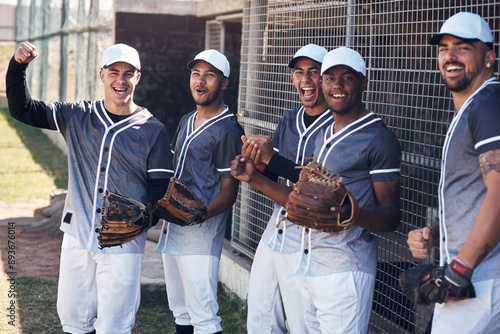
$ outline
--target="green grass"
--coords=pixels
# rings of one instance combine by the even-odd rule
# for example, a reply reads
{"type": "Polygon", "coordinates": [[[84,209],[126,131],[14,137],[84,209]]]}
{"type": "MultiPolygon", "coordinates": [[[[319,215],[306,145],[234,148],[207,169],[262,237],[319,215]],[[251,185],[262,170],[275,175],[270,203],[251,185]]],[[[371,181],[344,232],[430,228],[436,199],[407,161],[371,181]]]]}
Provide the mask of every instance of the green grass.
{"type": "MultiPolygon", "coordinates": [[[[0,333],[9,334],[36,334],[40,333],[49,334],[58,334],[62,332],[56,309],[57,279],[53,278],[20,277],[15,279],[15,297],[9,298],[8,293],[1,293],[0,298],[2,307],[0,311],[0,333]],[[10,318],[10,311],[6,308],[13,300],[16,313],[15,318],[10,318]],[[8,321],[14,321],[11,325],[8,321]]],[[[155,298],[143,300],[136,315],[136,323],[132,333],[137,334],[175,334],[175,326],[173,317],[168,307],[166,295],[162,295],[155,298]]],[[[219,292],[219,301],[220,307],[219,314],[222,318],[223,333],[235,334],[246,333],[244,325],[245,321],[244,314],[236,311],[236,305],[241,302],[231,298],[226,293],[219,292]]],[[[0,291],[8,292],[11,284],[3,273],[0,277],[0,291]]]]}
{"type": "Polygon", "coordinates": [[[67,158],[43,133],[40,129],[29,126],[13,119],[6,110],[0,110],[0,185],[0,200],[8,205],[19,206],[32,210],[49,205],[49,194],[54,189],[67,189],[67,158]]]}
{"type": "Polygon", "coordinates": [[[10,60],[15,52],[17,47],[16,42],[5,41],[1,41],[0,44],[0,92],[6,91],[5,90],[5,74],[10,60]]]}

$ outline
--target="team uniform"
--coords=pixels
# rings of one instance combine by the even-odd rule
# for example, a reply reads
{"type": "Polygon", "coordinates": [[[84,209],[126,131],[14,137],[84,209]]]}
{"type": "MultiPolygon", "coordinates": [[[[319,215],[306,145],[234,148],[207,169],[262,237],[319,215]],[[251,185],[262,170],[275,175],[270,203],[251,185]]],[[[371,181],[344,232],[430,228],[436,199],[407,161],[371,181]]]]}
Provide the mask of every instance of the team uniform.
{"type": "MultiPolygon", "coordinates": [[[[275,202],[273,213],[262,236],[256,251],[252,266],[249,283],[247,329],[249,333],[288,333],[285,324],[285,318],[291,333],[303,333],[308,332],[305,324],[294,272],[297,264],[297,254],[300,250],[301,240],[301,228],[287,220],[281,221],[286,215],[286,209],[275,202]]],[[[333,116],[329,109],[317,116],[313,123],[308,126],[304,123],[305,107],[300,107],[286,113],[279,122],[272,140],[274,150],[282,156],[300,165],[306,165],[314,152],[315,138],[322,128],[333,122],[333,116]]],[[[290,179],[286,184],[291,185],[290,179]]]]}
{"type": "MultiPolygon", "coordinates": [[[[298,277],[306,321],[310,333],[366,333],[368,329],[376,271],[377,242],[369,231],[354,224],[350,229],[336,234],[331,234],[311,229],[303,229],[299,264],[296,272],[298,277]]],[[[400,180],[400,162],[401,150],[397,138],[374,113],[371,112],[334,134],[334,123],[328,127],[317,137],[314,155],[317,161],[333,173],[341,176],[346,186],[357,200],[361,208],[369,210],[378,210],[378,202],[374,192],[372,182],[400,180]]]]}
{"type": "Polygon", "coordinates": [[[30,125],[60,132],[68,146],[68,189],[60,228],[64,233],[61,256],[58,292],[58,312],[65,332],[79,333],[95,331],[103,333],[130,333],[135,321],[135,316],[140,300],[140,269],[146,238],[146,233],[120,247],[99,249],[96,228],[100,227],[100,222],[104,191],[109,190],[146,204],[148,197],[148,181],[169,178],[173,175],[169,136],[166,129],[147,109],[139,107],[135,112],[115,123],[104,107],[104,101],[83,101],[76,103],[59,102],[53,103],[32,100],[26,87],[25,76],[26,65],[17,63],[13,58],[10,63],[8,73],[9,106],[14,117],[30,125]]]}
{"type": "MultiPolygon", "coordinates": [[[[478,156],[488,151],[500,149],[500,82],[493,78],[487,81],[467,100],[451,122],[444,144],[438,197],[439,201],[440,229],[440,260],[442,265],[456,258],[465,241],[469,235],[487,192],[479,163],[478,156]]],[[[457,301],[447,301],[442,304],[436,304],[432,328],[433,333],[448,333],[460,331],[466,333],[500,333],[500,245],[497,245],[475,269],[471,279],[476,292],[476,298],[457,301]]]]}
{"type": "MultiPolygon", "coordinates": [[[[176,324],[183,326],[194,325],[196,329],[208,333],[214,333],[222,330],[218,316],[217,289],[219,263],[227,221],[230,209],[223,213],[209,219],[200,225],[183,227],[164,221],[162,231],[156,250],[162,252],[169,306],[175,316],[176,324]]],[[[244,133],[236,118],[227,108],[223,112],[194,129],[194,123],[198,111],[192,111],[181,119],[172,143],[175,176],[186,184],[199,198],[207,207],[221,191],[221,178],[231,177],[231,162],[241,151],[241,137],[244,133]]]]}

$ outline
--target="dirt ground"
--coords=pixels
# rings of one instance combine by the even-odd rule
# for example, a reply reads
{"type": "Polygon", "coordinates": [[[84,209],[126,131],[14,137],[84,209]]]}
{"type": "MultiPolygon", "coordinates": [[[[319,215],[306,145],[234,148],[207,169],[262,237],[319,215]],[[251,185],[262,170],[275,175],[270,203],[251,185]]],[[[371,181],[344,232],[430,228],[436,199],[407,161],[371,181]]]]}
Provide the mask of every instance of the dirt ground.
{"type": "Polygon", "coordinates": [[[8,263],[9,250],[15,257],[15,271],[17,276],[58,277],[59,267],[60,248],[63,234],[59,229],[59,219],[53,216],[49,217],[44,216],[43,210],[28,211],[8,205],[0,202],[0,250],[3,267],[4,272],[9,272],[8,263]]]}

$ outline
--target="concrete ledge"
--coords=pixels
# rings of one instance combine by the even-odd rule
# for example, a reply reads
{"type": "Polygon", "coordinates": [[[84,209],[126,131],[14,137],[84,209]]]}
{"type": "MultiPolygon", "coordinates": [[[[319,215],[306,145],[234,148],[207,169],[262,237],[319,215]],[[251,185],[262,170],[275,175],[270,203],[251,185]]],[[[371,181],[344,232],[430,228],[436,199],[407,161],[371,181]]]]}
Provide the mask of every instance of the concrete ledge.
{"type": "Polygon", "coordinates": [[[219,274],[219,281],[237,296],[241,299],[245,301],[247,300],[249,281],[251,265],[252,265],[252,260],[246,256],[236,251],[231,245],[229,240],[224,239],[224,243],[220,261],[219,274]]]}
{"type": "Polygon", "coordinates": [[[147,299],[158,298],[162,296],[166,296],[166,288],[163,269],[163,265],[161,253],[155,250],[157,242],[149,239],[148,237],[143,258],[141,270],[141,299],[147,299]]]}
{"type": "MultiPolygon", "coordinates": [[[[235,250],[231,245],[229,240],[224,239],[223,248],[220,261],[219,272],[219,281],[233,294],[245,302],[247,300],[250,271],[252,263],[251,259],[235,250]]],[[[160,223],[148,231],[146,247],[142,266],[141,289],[142,298],[154,298],[161,294],[166,294],[166,292],[161,253],[156,251],[155,248],[160,236],[162,223],[160,223]]]]}

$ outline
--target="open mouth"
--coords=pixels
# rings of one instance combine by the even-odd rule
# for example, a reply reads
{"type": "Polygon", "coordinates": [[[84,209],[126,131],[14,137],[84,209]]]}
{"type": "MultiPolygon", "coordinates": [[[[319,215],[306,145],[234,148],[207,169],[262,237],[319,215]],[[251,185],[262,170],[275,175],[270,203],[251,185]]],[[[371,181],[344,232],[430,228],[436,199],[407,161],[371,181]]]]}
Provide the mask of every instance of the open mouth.
{"type": "Polygon", "coordinates": [[[304,87],[303,89],[302,87],[302,92],[303,96],[307,98],[308,97],[313,97],[315,95],[316,91],[317,90],[313,87],[304,87]]]}
{"type": "Polygon", "coordinates": [[[116,93],[119,94],[123,94],[127,92],[127,88],[115,88],[117,87],[113,88],[116,93]]]}
{"type": "Polygon", "coordinates": [[[203,94],[207,91],[204,89],[199,87],[195,87],[195,89],[194,89],[197,94],[203,94]]]}
{"type": "Polygon", "coordinates": [[[334,93],[336,94],[331,94],[330,96],[335,99],[340,99],[345,98],[346,95],[341,93],[334,93]]]}
{"type": "Polygon", "coordinates": [[[456,64],[453,64],[445,66],[445,71],[448,73],[455,73],[463,70],[463,66],[461,66],[456,64]]]}

